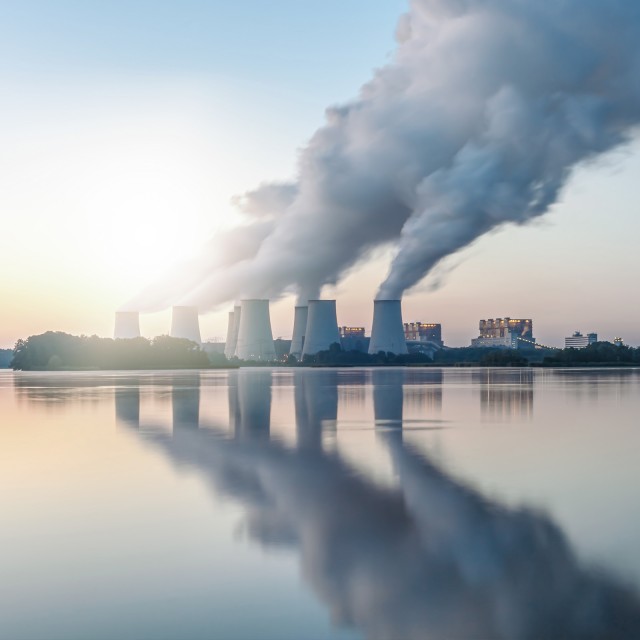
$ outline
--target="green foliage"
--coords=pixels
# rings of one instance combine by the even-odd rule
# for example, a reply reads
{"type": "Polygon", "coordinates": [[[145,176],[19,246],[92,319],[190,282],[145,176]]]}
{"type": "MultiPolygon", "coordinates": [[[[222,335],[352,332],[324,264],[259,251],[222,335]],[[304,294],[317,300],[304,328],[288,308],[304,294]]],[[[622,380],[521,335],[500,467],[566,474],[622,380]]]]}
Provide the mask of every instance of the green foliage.
{"type": "Polygon", "coordinates": [[[210,368],[209,359],[196,343],[188,340],[161,336],[151,340],[140,338],[121,340],[106,339],[95,336],[75,336],[60,332],[49,332],[39,335],[31,336],[25,340],[18,340],[14,349],[11,367],[16,370],[67,370],[168,369],[210,368]]]}
{"type": "Polygon", "coordinates": [[[598,342],[581,349],[569,348],[555,352],[552,356],[544,357],[543,366],[615,366],[636,365],[640,364],[640,348],[633,348],[626,346],[617,346],[608,342],[598,342]]]}
{"type": "Polygon", "coordinates": [[[411,354],[399,355],[391,353],[380,352],[373,355],[358,351],[343,351],[341,347],[338,343],[333,343],[328,350],[322,351],[315,355],[305,355],[303,359],[303,365],[328,366],[355,366],[378,365],[392,365],[429,364],[432,362],[431,358],[423,354],[411,354]]]}
{"type": "Polygon", "coordinates": [[[0,349],[0,369],[9,368],[13,355],[13,351],[9,349],[0,349]]]}
{"type": "Polygon", "coordinates": [[[480,366],[493,367],[523,367],[528,366],[529,363],[526,357],[525,357],[516,350],[512,349],[499,349],[486,354],[480,359],[480,366]]]}

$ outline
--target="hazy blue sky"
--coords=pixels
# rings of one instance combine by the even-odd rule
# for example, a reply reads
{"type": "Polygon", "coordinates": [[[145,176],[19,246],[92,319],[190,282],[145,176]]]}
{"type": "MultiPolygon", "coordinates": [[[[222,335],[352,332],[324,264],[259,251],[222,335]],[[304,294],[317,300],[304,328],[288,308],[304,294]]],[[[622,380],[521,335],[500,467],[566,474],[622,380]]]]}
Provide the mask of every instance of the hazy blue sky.
{"type": "MultiPolygon", "coordinates": [[[[328,0],[313,3],[288,0],[229,2],[216,0],[75,2],[22,0],[0,3],[0,340],[0,346],[11,346],[17,338],[49,329],[110,335],[114,310],[162,269],[189,255],[218,228],[234,224],[235,214],[229,198],[266,180],[290,178],[295,168],[296,151],[323,121],[324,108],[353,97],[375,68],[385,63],[393,49],[395,25],[407,2],[400,0],[328,0]]],[[[475,335],[479,317],[532,316],[537,337],[554,345],[575,329],[598,331],[605,339],[620,334],[634,345],[640,343],[640,305],[635,301],[640,259],[637,185],[640,178],[640,145],[635,144],[579,171],[552,212],[533,227],[509,228],[485,238],[450,262],[458,265],[437,292],[417,291],[404,299],[405,320],[442,321],[446,342],[462,345],[475,335]]],[[[383,253],[348,278],[337,290],[340,323],[370,326],[373,295],[388,265],[389,253],[383,253]]],[[[293,299],[273,305],[274,334],[290,335],[293,299]]],[[[202,319],[204,337],[225,334],[226,310],[202,319]]],[[[167,313],[142,318],[143,332],[150,335],[168,330],[167,313]]]]}

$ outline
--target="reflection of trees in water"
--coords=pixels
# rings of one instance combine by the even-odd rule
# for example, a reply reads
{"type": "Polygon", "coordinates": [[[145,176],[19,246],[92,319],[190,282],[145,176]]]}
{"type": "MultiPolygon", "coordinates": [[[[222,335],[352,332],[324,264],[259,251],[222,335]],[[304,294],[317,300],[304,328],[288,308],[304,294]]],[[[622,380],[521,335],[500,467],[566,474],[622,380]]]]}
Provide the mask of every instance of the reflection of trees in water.
{"type": "MultiPolygon", "coordinates": [[[[243,437],[228,439],[198,428],[177,429],[172,436],[156,435],[151,441],[173,461],[198,471],[216,491],[232,497],[245,507],[247,532],[252,540],[264,546],[283,545],[297,548],[305,580],[339,623],[359,628],[368,638],[430,638],[435,640],[480,638],[523,639],[640,638],[640,604],[636,593],[610,577],[580,564],[562,531],[546,516],[526,508],[507,508],[458,481],[402,443],[393,430],[380,432],[398,476],[397,489],[383,488],[354,471],[338,453],[307,445],[320,442],[326,415],[333,415],[335,394],[327,393],[334,383],[302,372],[296,380],[296,417],[302,446],[291,450],[268,440],[271,378],[248,372],[236,378],[236,392],[229,396],[231,416],[239,416],[243,437]],[[326,403],[316,395],[327,395],[326,403]]],[[[402,384],[399,377],[375,376],[381,383],[374,391],[376,421],[402,415],[402,384]]]]}

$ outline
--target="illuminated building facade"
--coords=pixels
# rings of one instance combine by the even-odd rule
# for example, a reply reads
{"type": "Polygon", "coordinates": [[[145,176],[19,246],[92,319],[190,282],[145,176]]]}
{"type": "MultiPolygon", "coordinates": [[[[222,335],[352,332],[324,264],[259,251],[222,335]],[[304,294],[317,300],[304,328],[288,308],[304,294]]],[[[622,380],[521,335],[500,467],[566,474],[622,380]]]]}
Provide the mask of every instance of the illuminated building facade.
{"type": "Polygon", "coordinates": [[[565,348],[569,348],[582,349],[588,346],[597,342],[598,338],[596,333],[589,333],[585,335],[578,331],[575,331],[573,335],[569,337],[565,337],[565,348]]]}
{"type": "Polygon", "coordinates": [[[409,342],[431,342],[441,347],[444,346],[442,338],[442,326],[438,323],[433,323],[414,322],[410,323],[404,323],[404,327],[405,339],[409,342]]]}
{"type": "Polygon", "coordinates": [[[480,336],[470,342],[472,347],[496,347],[516,349],[535,344],[535,339],[533,336],[532,319],[513,319],[508,317],[484,320],[480,320],[479,327],[480,336]]]}

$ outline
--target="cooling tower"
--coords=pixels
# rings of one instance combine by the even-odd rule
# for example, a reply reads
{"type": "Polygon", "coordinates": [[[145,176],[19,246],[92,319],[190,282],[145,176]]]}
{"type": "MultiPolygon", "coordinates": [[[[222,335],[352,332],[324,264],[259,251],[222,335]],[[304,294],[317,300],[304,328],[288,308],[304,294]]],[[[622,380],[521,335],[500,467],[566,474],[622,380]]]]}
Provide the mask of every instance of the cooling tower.
{"type": "Polygon", "coordinates": [[[240,319],[236,351],[236,355],[240,360],[274,361],[276,357],[271,326],[268,300],[242,300],[241,304],[240,319]]]}
{"type": "Polygon", "coordinates": [[[224,355],[228,358],[234,357],[237,339],[237,335],[235,331],[236,324],[235,323],[235,308],[234,311],[229,312],[228,325],[226,339],[225,344],[224,355]]]}
{"type": "Polygon", "coordinates": [[[170,336],[176,338],[182,338],[194,341],[198,344],[201,344],[201,340],[199,324],[198,311],[197,307],[187,306],[174,306],[172,310],[172,320],[170,336]]]}
{"type": "Polygon", "coordinates": [[[140,337],[139,316],[139,312],[116,312],[114,336],[115,339],[128,339],[140,337]]]}
{"type": "Polygon", "coordinates": [[[308,317],[303,351],[303,355],[314,355],[321,351],[328,350],[332,343],[336,343],[340,344],[340,336],[337,323],[336,304],[336,300],[309,300],[308,317]]]}
{"type": "Polygon", "coordinates": [[[373,323],[369,349],[369,354],[375,354],[381,351],[396,354],[407,354],[408,350],[406,344],[402,319],[401,304],[401,300],[374,300],[374,310],[373,323]]]}
{"type": "Polygon", "coordinates": [[[301,358],[305,339],[306,329],[308,317],[308,306],[296,306],[295,308],[293,334],[290,350],[290,355],[292,355],[299,359],[301,358]]]}

